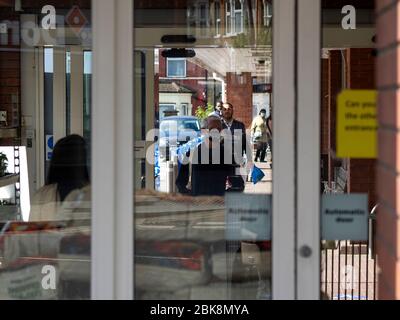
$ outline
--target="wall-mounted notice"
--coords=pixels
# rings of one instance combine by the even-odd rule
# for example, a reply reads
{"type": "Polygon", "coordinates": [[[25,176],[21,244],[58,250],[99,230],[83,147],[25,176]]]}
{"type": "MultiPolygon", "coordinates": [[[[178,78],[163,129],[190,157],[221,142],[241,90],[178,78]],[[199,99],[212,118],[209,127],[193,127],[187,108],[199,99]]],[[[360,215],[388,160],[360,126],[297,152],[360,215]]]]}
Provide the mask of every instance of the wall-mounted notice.
{"type": "Polygon", "coordinates": [[[337,116],[337,148],[336,152],[338,158],[377,158],[377,131],[378,127],[376,106],[377,96],[377,92],[373,90],[344,90],[338,95],[337,116]]]}
{"type": "Polygon", "coordinates": [[[54,136],[52,135],[46,135],[46,161],[51,161],[53,153],[54,145],[54,136]]]}
{"type": "Polygon", "coordinates": [[[368,209],[368,196],[365,194],[326,194],[322,196],[321,209],[321,215],[322,237],[323,240],[345,240],[364,241],[368,240],[368,218],[369,214],[368,209]]]}
{"type": "Polygon", "coordinates": [[[240,240],[255,241],[267,241],[271,240],[271,206],[272,200],[271,195],[266,195],[234,193],[227,193],[225,197],[226,215],[225,213],[226,227],[226,236],[227,240],[242,241],[240,240]]]}

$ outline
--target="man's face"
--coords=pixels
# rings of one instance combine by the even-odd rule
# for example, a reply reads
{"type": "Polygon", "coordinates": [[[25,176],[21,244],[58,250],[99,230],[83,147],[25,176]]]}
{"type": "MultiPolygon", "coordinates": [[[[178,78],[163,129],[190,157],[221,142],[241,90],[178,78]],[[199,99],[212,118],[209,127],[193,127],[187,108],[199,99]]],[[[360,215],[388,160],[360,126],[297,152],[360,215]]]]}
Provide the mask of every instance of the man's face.
{"type": "Polygon", "coordinates": [[[222,108],[222,114],[223,118],[227,120],[231,120],[233,117],[233,108],[232,106],[228,104],[224,104],[222,108]]]}
{"type": "Polygon", "coordinates": [[[260,113],[261,116],[264,120],[266,117],[266,113],[260,113]]]}

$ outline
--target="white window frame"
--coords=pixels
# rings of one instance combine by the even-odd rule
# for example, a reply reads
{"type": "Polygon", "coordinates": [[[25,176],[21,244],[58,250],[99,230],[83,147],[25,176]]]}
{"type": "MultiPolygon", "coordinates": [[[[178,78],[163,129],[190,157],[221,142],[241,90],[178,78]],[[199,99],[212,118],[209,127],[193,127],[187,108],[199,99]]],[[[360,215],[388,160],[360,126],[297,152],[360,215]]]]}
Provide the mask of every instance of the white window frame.
{"type": "Polygon", "coordinates": [[[237,9],[236,6],[236,2],[237,1],[233,0],[231,5],[233,5],[232,19],[233,21],[233,34],[239,34],[244,32],[244,2],[243,0],[239,0],[240,4],[240,9],[237,9]],[[236,30],[236,14],[240,14],[240,30],[236,30]]]}
{"type": "Polygon", "coordinates": [[[185,58],[167,58],[166,61],[166,71],[167,78],[186,78],[187,74],[187,59],[185,58]],[[172,61],[181,61],[183,60],[184,62],[184,74],[183,76],[179,75],[177,76],[173,76],[169,74],[169,62],[172,61]]]}
{"type": "Polygon", "coordinates": [[[228,36],[232,35],[233,26],[232,25],[232,2],[233,1],[229,0],[225,2],[225,34],[228,36]],[[228,21],[230,26],[229,28],[228,26],[228,21]],[[228,4],[229,6],[229,11],[228,8],[228,4]]]}
{"type": "Polygon", "coordinates": [[[189,114],[189,104],[187,103],[181,103],[179,108],[179,112],[180,112],[182,116],[191,116],[191,114],[189,114]]]}
{"type": "Polygon", "coordinates": [[[215,24],[215,37],[220,37],[221,35],[221,2],[218,0],[214,3],[215,24]]]}
{"type": "Polygon", "coordinates": [[[269,27],[270,25],[272,16],[271,7],[270,3],[266,0],[263,0],[263,24],[265,27],[269,27]]]}

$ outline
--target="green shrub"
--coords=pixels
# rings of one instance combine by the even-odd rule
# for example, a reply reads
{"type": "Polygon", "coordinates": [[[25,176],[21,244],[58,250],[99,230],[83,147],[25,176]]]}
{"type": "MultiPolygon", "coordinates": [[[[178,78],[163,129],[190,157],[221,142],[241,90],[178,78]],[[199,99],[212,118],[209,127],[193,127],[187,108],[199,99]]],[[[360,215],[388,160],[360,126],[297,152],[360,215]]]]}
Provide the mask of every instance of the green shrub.
{"type": "Polygon", "coordinates": [[[198,108],[195,114],[198,119],[199,117],[199,120],[202,120],[208,117],[214,110],[214,106],[212,104],[208,104],[207,107],[203,106],[198,107],[198,108]]]}

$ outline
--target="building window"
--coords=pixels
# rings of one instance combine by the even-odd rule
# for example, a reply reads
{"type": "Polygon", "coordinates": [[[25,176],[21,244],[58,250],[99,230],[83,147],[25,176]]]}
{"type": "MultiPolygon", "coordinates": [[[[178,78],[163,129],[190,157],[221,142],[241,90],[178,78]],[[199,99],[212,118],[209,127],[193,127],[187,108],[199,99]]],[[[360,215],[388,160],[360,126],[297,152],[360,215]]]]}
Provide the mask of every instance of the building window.
{"type": "Polygon", "coordinates": [[[186,116],[189,115],[188,112],[189,111],[188,104],[186,103],[182,103],[181,106],[180,115],[186,116]]]}
{"type": "Polygon", "coordinates": [[[243,13],[243,4],[242,0],[235,0],[234,3],[234,13],[233,11],[234,17],[233,15],[234,23],[234,33],[237,34],[242,33],[243,31],[243,22],[244,18],[243,13]]]}
{"type": "Polygon", "coordinates": [[[220,6],[220,2],[218,1],[216,2],[215,3],[215,34],[216,36],[220,36],[221,32],[221,17],[220,6]]]}
{"type": "Polygon", "coordinates": [[[171,103],[172,104],[160,104],[159,107],[159,119],[160,121],[164,119],[166,117],[173,115],[176,110],[176,105],[171,103]]]}
{"type": "Polygon", "coordinates": [[[272,6],[270,2],[266,0],[263,0],[263,22],[264,26],[269,27],[271,23],[272,17],[272,6]]]}
{"type": "Polygon", "coordinates": [[[187,17],[189,32],[190,32],[194,33],[196,29],[196,7],[197,6],[193,5],[189,7],[187,11],[187,17]]]}
{"type": "Polygon", "coordinates": [[[206,4],[200,4],[199,9],[199,16],[200,28],[200,32],[201,36],[207,36],[208,26],[208,9],[206,4]]]}
{"type": "Polygon", "coordinates": [[[230,35],[232,33],[232,29],[231,12],[231,3],[230,1],[226,1],[225,6],[226,18],[225,16],[226,32],[224,32],[228,35],[230,35]]]}
{"type": "Polygon", "coordinates": [[[167,61],[167,77],[174,78],[182,78],[186,77],[186,59],[180,58],[168,58],[167,61]]]}

